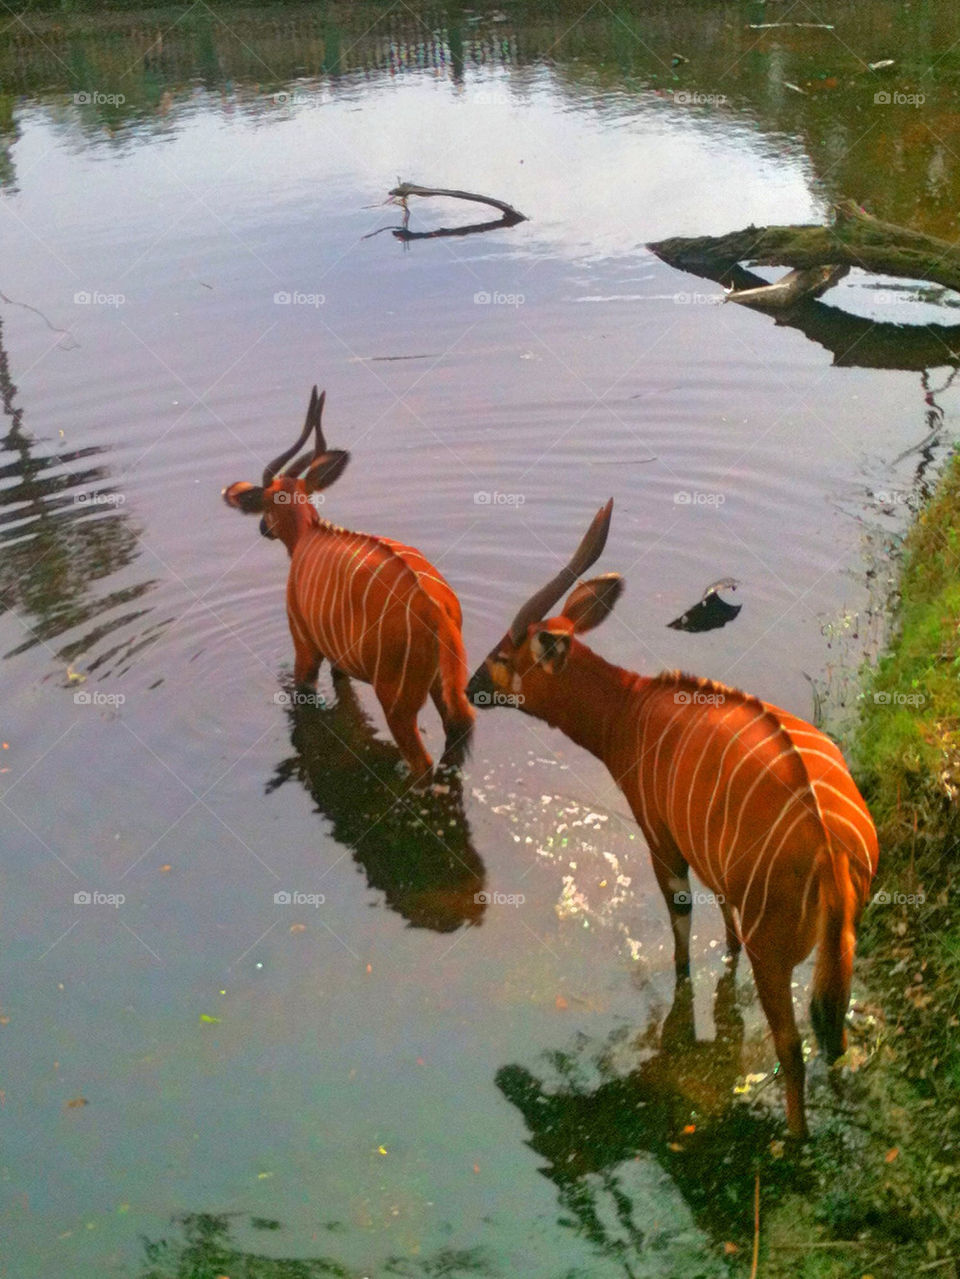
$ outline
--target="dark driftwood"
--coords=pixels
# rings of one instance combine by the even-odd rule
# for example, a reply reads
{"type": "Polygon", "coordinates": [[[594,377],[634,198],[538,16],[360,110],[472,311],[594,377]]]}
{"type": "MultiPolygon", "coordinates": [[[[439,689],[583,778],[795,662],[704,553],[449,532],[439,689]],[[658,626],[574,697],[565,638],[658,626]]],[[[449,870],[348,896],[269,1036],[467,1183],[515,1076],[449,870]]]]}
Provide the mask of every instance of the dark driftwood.
{"type": "Polygon", "coordinates": [[[416,195],[424,197],[439,196],[453,198],[481,203],[500,210],[503,216],[503,225],[512,225],[528,219],[521,213],[508,204],[495,198],[460,190],[427,187],[407,182],[402,182],[388,193],[400,202],[405,202],[409,196],[416,195]]]}
{"type": "Polygon", "coordinates": [[[780,265],[802,270],[833,265],[857,266],[874,273],[936,283],[960,293],[960,250],[946,241],[874,218],[846,199],[835,206],[833,223],[828,226],[809,225],[750,227],[726,235],[691,238],[674,238],[649,244],[650,250],[669,264],[697,274],[710,274],[709,268],[746,262],[755,265],[780,265]]]}

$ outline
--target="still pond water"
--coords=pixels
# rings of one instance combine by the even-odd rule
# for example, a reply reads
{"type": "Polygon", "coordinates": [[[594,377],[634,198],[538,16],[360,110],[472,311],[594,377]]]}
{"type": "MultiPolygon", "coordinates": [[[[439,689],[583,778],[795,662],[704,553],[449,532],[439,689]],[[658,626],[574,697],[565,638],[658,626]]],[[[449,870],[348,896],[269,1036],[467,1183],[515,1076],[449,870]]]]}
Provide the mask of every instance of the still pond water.
{"type": "MultiPolygon", "coordinates": [[[[599,765],[545,727],[506,710],[482,716],[461,796],[409,796],[369,689],[329,707],[298,722],[282,700],[293,658],[283,607],[284,553],[219,500],[225,483],[253,478],[299,428],[312,383],[327,388],[326,438],[353,455],[323,514],[421,547],[460,593],[472,666],[611,494],[617,507],[601,571],[623,571],[628,593],[594,642],[607,657],[646,671],[677,666],[742,686],[803,715],[847,701],[861,644],[879,633],[869,610],[878,557],[905,526],[922,454],[901,455],[956,415],[945,369],[860,367],[853,348],[869,327],[820,312],[843,352],[743,308],[716,305],[720,287],[671,271],[642,246],[656,238],[826,217],[831,186],[800,122],[787,126],[756,86],[806,50],[767,44],[738,67],[704,27],[660,16],[655,48],[729,66],[725,100],[692,105],[673,96],[668,58],[647,74],[617,23],[579,28],[585,46],[566,56],[567,27],[459,12],[456,33],[432,12],[426,44],[355,18],[350,32],[247,18],[240,40],[228,22],[170,31],[156,16],[5,47],[0,328],[2,678],[4,1246],[0,1274],[26,1279],[295,1273],[271,1258],[311,1259],[297,1275],[724,1275],[723,1240],[749,1247],[750,1153],[780,1133],[779,1103],[730,1106],[738,1080],[774,1064],[746,971],[734,994],[721,979],[719,912],[695,910],[695,1044],[678,1042],[667,918],[628,809],[599,765]],[[494,194],[530,219],[495,233],[398,241],[399,210],[382,205],[396,179],[494,194]],[[715,579],[731,576],[743,611],[731,626],[697,635],[666,628],[715,579]],[[75,91],[125,95],[126,105],[75,103],[75,91]]],[[[952,323],[945,299],[852,276],[826,300],[867,319],[952,323]]],[[[412,231],[477,222],[478,206],[411,200],[412,231]]],[[[424,711],[428,748],[439,754],[439,723],[424,711]]],[[[818,106],[810,137],[828,128],[831,106],[818,106]]]]}

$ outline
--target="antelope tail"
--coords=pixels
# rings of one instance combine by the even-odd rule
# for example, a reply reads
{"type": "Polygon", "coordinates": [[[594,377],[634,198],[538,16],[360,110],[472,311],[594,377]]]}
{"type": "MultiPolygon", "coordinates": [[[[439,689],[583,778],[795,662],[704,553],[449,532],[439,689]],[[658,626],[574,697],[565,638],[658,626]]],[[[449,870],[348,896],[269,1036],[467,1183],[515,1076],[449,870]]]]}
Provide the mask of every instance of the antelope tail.
{"type": "Polygon", "coordinates": [[[465,694],[468,679],[467,658],[459,629],[450,622],[445,614],[441,614],[437,632],[438,650],[438,663],[442,692],[442,698],[446,712],[444,719],[446,730],[445,748],[442,758],[442,763],[458,766],[465,762],[470,749],[475,713],[465,694]]]}
{"type": "Polygon", "coordinates": [[[857,908],[857,894],[851,879],[848,854],[843,847],[835,847],[828,832],[828,845],[822,854],[819,890],[819,933],[810,1010],[812,1022],[819,1046],[829,1064],[841,1056],[846,1047],[845,1022],[849,1001],[855,943],[855,920],[857,908]]]}

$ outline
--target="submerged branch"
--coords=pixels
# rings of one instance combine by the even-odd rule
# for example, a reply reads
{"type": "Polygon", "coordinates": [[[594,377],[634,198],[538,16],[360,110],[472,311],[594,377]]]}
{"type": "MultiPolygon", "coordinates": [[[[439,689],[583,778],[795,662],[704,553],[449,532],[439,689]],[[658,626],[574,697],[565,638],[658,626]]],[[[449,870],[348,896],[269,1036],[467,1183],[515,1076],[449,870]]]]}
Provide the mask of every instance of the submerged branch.
{"type": "Polygon", "coordinates": [[[428,187],[406,182],[401,182],[388,193],[393,198],[402,203],[412,194],[424,197],[437,196],[448,197],[481,203],[497,209],[503,214],[503,225],[512,225],[527,220],[527,217],[505,202],[495,198],[461,190],[428,187]]]}

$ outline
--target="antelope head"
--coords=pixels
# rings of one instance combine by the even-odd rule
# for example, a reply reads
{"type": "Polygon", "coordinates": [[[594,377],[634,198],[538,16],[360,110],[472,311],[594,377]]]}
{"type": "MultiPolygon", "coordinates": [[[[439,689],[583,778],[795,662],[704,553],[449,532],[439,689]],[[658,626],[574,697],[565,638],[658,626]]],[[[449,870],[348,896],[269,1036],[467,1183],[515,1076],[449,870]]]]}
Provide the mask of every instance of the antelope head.
{"type": "Polygon", "coordinates": [[[564,670],[577,644],[575,636],[593,629],[609,615],[623,589],[623,579],[614,572],[577,584],[577,579],[600,557],[607,539],[613,504],[612,498],[597,513],[570,562],[522,606],[500,643],[495,646],[474,674],[467,687],[467,697],[477,708],[498,705],[515,706],[536,717],[553,721],[552,706],[559,691],[557,678],[564,670]],[[551,611],[569,588],[573,587],[560,612],[551,616],[551,611]]]}
{"type": "Polygon", "coordinates": [[[328,450],[324,439],[321,422],[326,393],[319,394],[314,385],[302,432],[293,445],[268,464],[264,471],[261,484],[257,485],[244,481],[235,482],[221,491],[226,504],[246,514],[260,514],[260,533],[271,539],[280,538],[291,552],[301,532],[319,523],[319,515],[310,500],[311,495],[328,487],[340,477],[349,459],[349,453],[342,450],[328,450]],[[312,445],[300,453],[312,432],[315,436],[312,445]]]}

